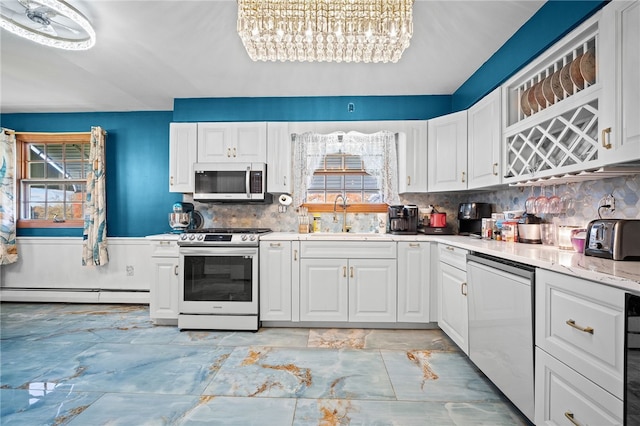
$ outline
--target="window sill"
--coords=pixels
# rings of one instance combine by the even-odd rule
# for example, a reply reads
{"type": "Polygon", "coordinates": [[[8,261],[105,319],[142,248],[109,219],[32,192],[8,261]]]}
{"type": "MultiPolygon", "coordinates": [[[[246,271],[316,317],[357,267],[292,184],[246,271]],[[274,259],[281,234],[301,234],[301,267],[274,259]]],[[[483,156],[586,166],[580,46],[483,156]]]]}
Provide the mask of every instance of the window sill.
{"type": "MultiPolygon", "coordinates": [[[[347,203],[347,213],[387,213],[388,209],[388,204],[369,204],[347,203]]],[[[334,203],[306,203],[302,205],[307,209],[309,213],[334,213],[334,203]]],[[[338,204],[335,211],[342,213],[343,209],[341,204],[338,204]]]]}
{"type": "Polygon", "coordinates": [[[80,220],[68,220],[64,222],[54,222],[51,220],[19,220],[16,225],[17,228],[84,228],[84,221],[80,220]]]}

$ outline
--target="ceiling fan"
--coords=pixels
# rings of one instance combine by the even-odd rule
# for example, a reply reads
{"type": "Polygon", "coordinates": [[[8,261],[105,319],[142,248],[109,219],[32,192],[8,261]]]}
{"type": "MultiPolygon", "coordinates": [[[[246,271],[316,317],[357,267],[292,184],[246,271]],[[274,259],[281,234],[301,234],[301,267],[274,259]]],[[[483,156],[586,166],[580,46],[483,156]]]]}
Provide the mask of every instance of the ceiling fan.
{"type": "Polygon", "coordinates": [[[45,45],[71,50],[82,50],[90,48],[95,42],[95,32],[86,17],[80,12],[62,0],[2,0],[0,12],[0,26],[5,29],[18,35],[45,45]]]}

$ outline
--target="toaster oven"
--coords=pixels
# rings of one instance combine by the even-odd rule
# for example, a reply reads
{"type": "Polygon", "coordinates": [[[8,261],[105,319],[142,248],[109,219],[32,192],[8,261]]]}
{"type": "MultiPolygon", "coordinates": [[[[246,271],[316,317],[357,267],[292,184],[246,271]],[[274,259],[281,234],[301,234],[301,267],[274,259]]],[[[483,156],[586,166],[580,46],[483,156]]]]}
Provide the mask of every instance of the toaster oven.
{"type": "Polygon", "coordinates": [[[588,226],[584,253],[585,255],[598,257],[615,260],[640,260],[640,245],[638,242],[640,238],[640,220],[636,219],[598,219],[590,222],[588,226]]]}

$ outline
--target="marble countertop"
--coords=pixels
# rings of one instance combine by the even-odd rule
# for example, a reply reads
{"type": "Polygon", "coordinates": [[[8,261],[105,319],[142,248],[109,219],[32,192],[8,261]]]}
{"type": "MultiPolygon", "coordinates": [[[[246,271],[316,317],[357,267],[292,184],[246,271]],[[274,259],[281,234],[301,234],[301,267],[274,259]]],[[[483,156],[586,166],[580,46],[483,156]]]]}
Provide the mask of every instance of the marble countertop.
{"type": "Polygon", "coordinates": [[[640,261],[615,261],[588,256],[573,251],[561,250],[554,246],[548,246],[532,244],[512,243],[479,239],[465,236],[443,235],[436,236],[430,235],[354,234],[328,233],[303,234],[288,232],[274,232],[260,237],[261,241],[287,240],[296,241],[345,241],[356,240],[379,241],[425,241],[449,244],[456,247],[499,257],[566,274],[575,276],[631,291],[640,294],[640,261]]]}

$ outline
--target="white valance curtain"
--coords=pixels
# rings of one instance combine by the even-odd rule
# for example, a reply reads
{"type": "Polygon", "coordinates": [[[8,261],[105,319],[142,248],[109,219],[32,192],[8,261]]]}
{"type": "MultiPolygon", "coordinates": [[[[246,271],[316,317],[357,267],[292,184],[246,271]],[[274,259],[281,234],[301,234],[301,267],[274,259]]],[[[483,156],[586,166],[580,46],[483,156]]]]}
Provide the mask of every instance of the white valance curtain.
{"type": "Polygon", "coordinates": [[[90,162],[92,167],[88,174],[87,179],[84,228],[83,235],[84,242],[82,264],[86,266],[91,265],[98,266],[107,264],[109,260],[107,246],[106,208],[105,156],[106,132],[100,127],[92,127],[90,145],[90,162]]]}
{"type": "Polygon", "coordinates": [[[15,133],[10,130],[2,128],[0,140],[0,265],[13,263],[17,261],[18,255],[16,240],[16,219],[15,176],[15,163],[16,141],[15,133]]]}
{"type": "Polygon", "coordinates": [[[296,134],[294,138],[294,156],[293,205],[297,207],[305,202],[306,189],[310,186],[314,172],[322,163],[324,156],[328,154],[343,153],[358,155],[362,158],[366,172],[377,179],[385,204],[399,204],[397,181],[397,154],[395,136],[392,132],[383,131],[372,134],[362,134],[357,132],[324,134],[312,133],[296,134]]]}

